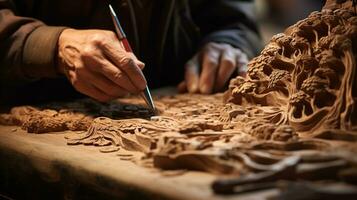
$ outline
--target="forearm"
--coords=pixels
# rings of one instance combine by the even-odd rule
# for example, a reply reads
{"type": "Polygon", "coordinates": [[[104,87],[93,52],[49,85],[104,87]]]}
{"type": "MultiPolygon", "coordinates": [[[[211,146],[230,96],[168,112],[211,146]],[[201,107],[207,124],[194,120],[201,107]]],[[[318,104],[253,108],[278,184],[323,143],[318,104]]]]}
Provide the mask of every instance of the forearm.
{"type": "Polygon", "coordinates": [[[2,85],[17,85],[34,80],[56,76],[55,65],[55,57],[57,49],[57,42],[60,32],[65,28],[61,27],[50,27],[35,19],[17,16],[14,11],[15,9],[9,0],[0,0],[0,72],[2,85]]]}

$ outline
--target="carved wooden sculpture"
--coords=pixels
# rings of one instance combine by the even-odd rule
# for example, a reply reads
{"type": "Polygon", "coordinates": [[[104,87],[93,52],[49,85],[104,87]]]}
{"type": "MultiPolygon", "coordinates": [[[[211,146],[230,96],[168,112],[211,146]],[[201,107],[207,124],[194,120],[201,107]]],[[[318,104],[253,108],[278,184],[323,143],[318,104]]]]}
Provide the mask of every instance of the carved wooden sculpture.
{"type": "MultiPolygon", "coordinates": [[[[246,79],[239,77],[232,81],[228,94],[228,101],[241,105],[249,105],[276,106],[281,109],[280,123],[289,123],[296,131],[303,132],[316,133],[320,130],[332,129],[347,130],[357,130],[357,112],[355,107],[356,89],[356,57],[357,17],[351,7],[330,10],[325,8],[320,12],[313,12],[305,19],[288,28],[285,32],[274,36],[269,44],[265,47],[260,56],[253,59],[249,64],[248,75],[246,79]]],[[[331,4],[330,8],[338,7],[331,4]]]]}
{"type": "MultiPolygon", "coordinates": [[[[284,33],[276,35],[264,49],[261,54],[250,62],[247,78],[238,77],[232,80],[228,90],[224,95],[220,94],[208,96],[190,94],[160,97],[155,101],[161,114],[156,117],[143,107],[130,105],[144,103],[135,97],[107,104],[99,104],[89,99],[70,104],[56,104],[44,106],[51,109],[28,107],[13,108],[10,114],[0,115],[0,123],[21,125],[30,132],[44,132],[68,130],[88,130],[83,133],[73,134],[67,138],[69,146],[81,144],[99,146],[101,152],[118,152],[122,159],[131,160],[143,165],[164,169],[183,169],[204,171],[220,175],[230,175],[230,178],[222,178],[213,184],[214,191],[220,193],[232,193],[256,190],[278,186],[276,180],[322,180],[326,179],[357,184],[357,112],[356,108],[357,88],[356,60],[357,46],[357,17],[353,10],[351,1],[328,1],[322,12],[313,12],[305,19],[288,28],[284,33]],[[134,159],[126,151],[141,152],[142,158],[134,159]],[[126,152],[120,153],[123,148],[126,152]]],[[[356,189],[347,194],[357,195],[356,189]]]]}

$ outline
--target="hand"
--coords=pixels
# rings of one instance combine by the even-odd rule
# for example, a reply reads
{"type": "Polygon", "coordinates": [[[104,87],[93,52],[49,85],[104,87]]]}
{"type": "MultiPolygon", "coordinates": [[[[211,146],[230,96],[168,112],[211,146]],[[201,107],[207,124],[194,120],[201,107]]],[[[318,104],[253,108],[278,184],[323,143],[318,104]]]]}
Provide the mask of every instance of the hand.
{"type": "Polygon", "coordinates": [[[75,89],[82,93],[95,99],[104,102],[132,93],[137,93],[145,89],[147,83],[141,71],[145,65],[137,59],[134,54],[126,51],[113,32],[102,30],[82,30],[66,29],[60,35],[58,43],[58,71],[65,74],[75,89]]]}
{"type": "Polygon", "coordinates": [[[245,76],[246,68],[248,61],[247,55],[239,49],[235,48],[228,44],[219,43],[215,43],[211,42],[204,46],[202,50],[198,53],[190,60],[186,63],[185,68],[185,80],[179,84],[178,89],[181,92],[198,93],[209,94],[215,92],[222,91],[233,74],[237,69],[239,75],[245,76]]]}

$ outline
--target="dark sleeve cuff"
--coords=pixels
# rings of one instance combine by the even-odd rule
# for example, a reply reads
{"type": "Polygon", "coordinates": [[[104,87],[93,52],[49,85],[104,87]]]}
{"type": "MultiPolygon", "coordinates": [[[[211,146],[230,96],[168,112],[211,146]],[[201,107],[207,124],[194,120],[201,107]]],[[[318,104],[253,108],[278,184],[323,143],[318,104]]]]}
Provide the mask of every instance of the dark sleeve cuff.
{"type": "Polygon", "coordinates": [[[229,29],[225,29],[227,30],[222,30],[211,33],[202,39],[201,46],[202,46],[210,42],[225,43],[229,44],[236,48],[238,48],[247,54],[248,58],[251,59],[256,56],[260,52],[262,47],[261,42],[261,40],[257,33],[254,32],[247,29],[245,30],[229,29]]]}
{"type": "Polygon", "coordinates": [[[40,26],[33,31],[28,37],[25,43],[23,51],[23,71],[25,76],[30,79],[51,78],[57,77],[59,75],[56,69],[56,62],[58,43],[59,36],[66,27],[40,26]]]}

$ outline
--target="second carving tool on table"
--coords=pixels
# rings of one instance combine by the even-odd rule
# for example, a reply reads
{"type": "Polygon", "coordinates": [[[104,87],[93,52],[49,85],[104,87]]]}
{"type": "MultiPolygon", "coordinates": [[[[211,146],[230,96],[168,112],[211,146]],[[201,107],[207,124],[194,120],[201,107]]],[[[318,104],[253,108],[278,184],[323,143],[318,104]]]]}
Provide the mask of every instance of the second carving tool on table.
{"type": "MultiPolygon", "coordinates": [[[[133,52],[131,47],[123,30],[121,26],[118,18],[114,10],[110,4],[109,3],[109,8],[115,28],[119,41],[122,42],[122,43],[124,47],[127,52],[133,52]]],[[[140,94],[145,101],[146,103],[153,112],[156,113],[156,109],[154,103],[149,89],[147,85],[146,84],[146,88],[140,94]]]]}

